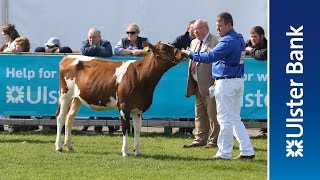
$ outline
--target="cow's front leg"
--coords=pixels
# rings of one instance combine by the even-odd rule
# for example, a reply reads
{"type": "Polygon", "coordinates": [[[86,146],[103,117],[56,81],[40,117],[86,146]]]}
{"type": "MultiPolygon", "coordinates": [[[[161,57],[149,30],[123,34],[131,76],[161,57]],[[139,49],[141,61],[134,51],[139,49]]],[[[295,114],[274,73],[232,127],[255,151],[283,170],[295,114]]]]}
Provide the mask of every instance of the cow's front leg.
{"type": "Polygon", "coordinates": [[[65,140],[66,150],[69,151],[73,151],[72,143],[71,132],[73,122],[76,115],[80,108],[81,104],[81,102],[76,98],[74,98],[71,104],[69,112],[66,119],[65,126],[65,140]]]}
{"type": "Polygon", "coordinates": [[[55,144],[55,150],[59,152],[61,152],[63,151],[62,142],[62,135],[61,137],[62,128],[64,125],[66,116],[68,112],[68,108],[69,104],[68,101],[62,98],[60,98],[60,107],[58,108],[57,121],[57,132],[55,144]]]}

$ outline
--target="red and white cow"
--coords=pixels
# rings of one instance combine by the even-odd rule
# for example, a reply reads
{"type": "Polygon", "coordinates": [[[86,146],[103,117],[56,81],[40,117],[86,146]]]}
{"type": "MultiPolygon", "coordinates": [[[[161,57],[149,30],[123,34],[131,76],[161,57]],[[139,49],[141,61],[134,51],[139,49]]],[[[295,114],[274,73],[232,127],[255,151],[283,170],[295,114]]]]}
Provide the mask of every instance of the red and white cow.
{"type": "Polygon", "coordinates": [[[136,156],[140,154],[140,133],[142,121],[141,115],[149,108],[152,102],[154,89],[164,73],[169,69],[186,58],[186,55],[182,53],[179,49],[165,43],[159,42],[154,46],[148,43],[144,43],[145,48],[147,45],[152,52],[139,60],[122,62],[118,61],[111,61],[94,57],[90,57],[78,55],[67,55],[61,61],[59,66],[60,76],[60,90],[59,107],[57,111],[57,135],[55,145],[56,151],[63,151],[61,134],[62,128],[65,122],[65,144],[67,150],[73,150],[71,142],[71,128],[75,117],[80,108],[81,104],[84,104],[90,108],[98,111],[102,110],[119,109],[123,134],[122,157],[128,156],[128,135],[130,132],[130,113],[132,113],[133,124],[134,128],[134,150],[136,156]]]}

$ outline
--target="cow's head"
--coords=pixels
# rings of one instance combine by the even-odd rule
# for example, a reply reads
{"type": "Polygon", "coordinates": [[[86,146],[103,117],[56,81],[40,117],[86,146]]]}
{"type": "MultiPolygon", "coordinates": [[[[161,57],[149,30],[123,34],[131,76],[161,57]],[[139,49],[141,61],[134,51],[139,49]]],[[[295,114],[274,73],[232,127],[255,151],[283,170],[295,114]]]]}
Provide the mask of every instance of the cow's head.
{"type": "Polygon", "coordinates": [[[158,57],[165,60],[170,61],[174,63],[178,63],[186,59],[188,56],[179,49],[169,44],[160,41],[155,45],[153,45],[147,42],[143,42],[143,46],[144,48],[148,48],[158,57]]]}

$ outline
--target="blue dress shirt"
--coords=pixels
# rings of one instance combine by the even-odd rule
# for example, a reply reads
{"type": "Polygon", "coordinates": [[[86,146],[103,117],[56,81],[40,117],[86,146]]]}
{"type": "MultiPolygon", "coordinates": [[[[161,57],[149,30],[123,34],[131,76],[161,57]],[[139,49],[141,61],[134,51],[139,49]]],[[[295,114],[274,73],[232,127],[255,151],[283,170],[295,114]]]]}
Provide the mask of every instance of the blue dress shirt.
{"type": "Polygon", "coordinates": [[[244,76],[244,64],[240,62],[241,57],[241,53],[245,51],[245,42],[241,34],[239,34],[232,28],[226,35],[221,38],[216,46],[208,52],[196,52],[190,51],[189,57],[198,62],[207,63],[212,63],[212,74],[213,78],[221,77],[240,76],[244,76]]]}

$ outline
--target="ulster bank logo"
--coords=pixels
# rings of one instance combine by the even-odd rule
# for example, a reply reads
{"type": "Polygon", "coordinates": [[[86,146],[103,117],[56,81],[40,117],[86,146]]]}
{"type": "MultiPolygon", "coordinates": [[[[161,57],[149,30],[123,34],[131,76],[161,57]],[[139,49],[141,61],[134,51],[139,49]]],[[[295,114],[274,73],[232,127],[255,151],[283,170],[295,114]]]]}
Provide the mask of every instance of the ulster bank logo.
{"type": "Polygon", "coordinates": [[[27,86],[6,86],[6,103],[9,104],[27,104],[25,103],[32,104],[55,104],[57,103],[58,91],[53,90],[49,91],[47,86],[39,86],[35,87],[27,86]]]}
{"type": "Polygon", "coordinates": [[[303,157],[303,147],[302,143],[303,145],[303,140],[297,141],[299,140],[290,140],[292,141],[286,140],[287,145],[286,146],[286,150],[287,152],[286,157],[303,157]]]}
{"type": "Polygon", "coordinates": [[[7,86],[6,88],[7,88],[6,96],[7,98],[6,103],[24,103],[23,98],[24,100],[24,90],[23,92],[24,87],[22,85],[21,87],[15,86],[10,86],[12,87],[7,86]]]}

